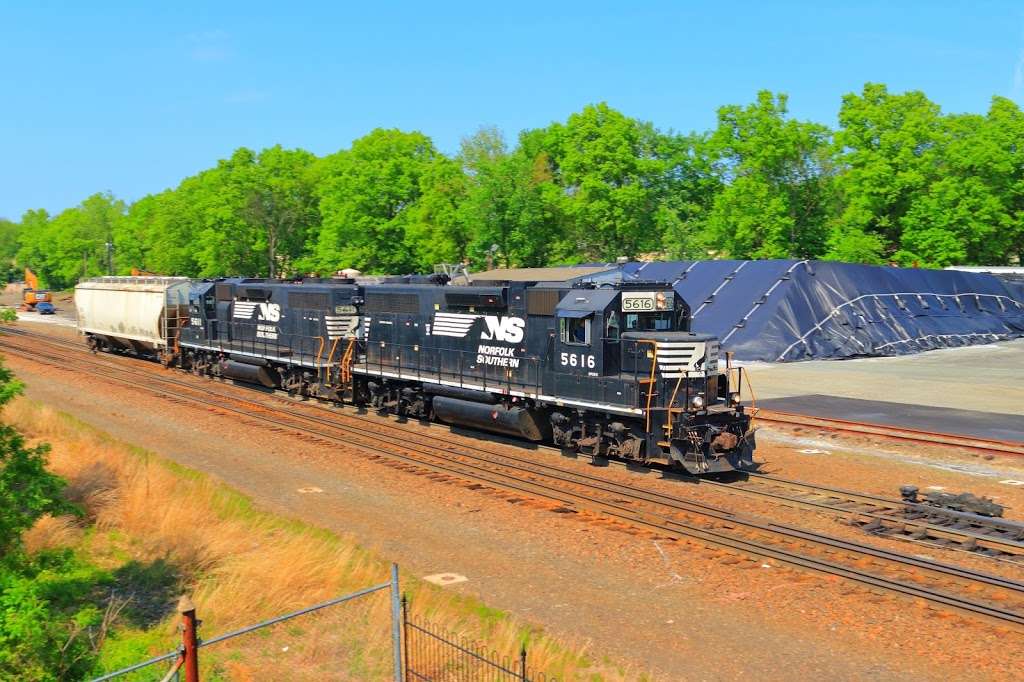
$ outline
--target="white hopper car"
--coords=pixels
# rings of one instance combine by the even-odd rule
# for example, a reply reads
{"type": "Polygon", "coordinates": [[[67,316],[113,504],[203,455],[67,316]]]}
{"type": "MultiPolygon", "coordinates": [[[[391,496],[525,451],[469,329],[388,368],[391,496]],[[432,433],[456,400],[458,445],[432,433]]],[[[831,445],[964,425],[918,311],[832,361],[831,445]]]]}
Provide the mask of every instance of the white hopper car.
{"type": "Polygon", "coordinates": [[[74,288],[79,330],[87,337],[89,346],[95,350],[110,350],[168,357],[175,347],[181,327],[187,323],[190,279],[182,277],[101,277],[83,280],[74,288]]]}

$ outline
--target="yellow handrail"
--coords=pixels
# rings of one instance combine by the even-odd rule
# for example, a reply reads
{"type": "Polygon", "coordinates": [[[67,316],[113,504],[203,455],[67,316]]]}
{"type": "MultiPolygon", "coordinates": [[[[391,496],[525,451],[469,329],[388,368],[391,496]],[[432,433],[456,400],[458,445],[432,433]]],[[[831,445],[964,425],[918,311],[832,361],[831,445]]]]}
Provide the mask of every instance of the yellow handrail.
{"type": "Polygon", "coordinates": [[[648,392],[645,413],[646,411],[646,432],[650,434],[650,420],[651,404],[653,396],[653,390],[655,383],[657,364],[658,343],[654,340],[638,339],[637,342],[642,343],[648,343],[654,346],[654,350],[651,362],[651,370],[648,388],[648,392]]]}
{"type": "Polygon", "coordinates": [[[317,354],[316,359],[316,365],[318,372],[318,382],[320,379],[321,371],[322,367],[321,360],[322,353],[325,346],[325,338],[321,336],[314,337],[319,339],[320,343],[317,354]]]}
{"type": "Polygon", "coordinates": [[[686,370],[683,371],[680,377],[679,377],[671,395],[670,400],[667,405],[668,421],[666,430],[668,435],[671,435],[672,417],[672,408],[680,386],[682,381],[686,376],[686,370]]]}
{"type": "Polygon", "coordinates": [[[326,360],[327,369],[327,373],[325,375],[325,379],[329,379],[329,368],[335,352],[338,343],[340,339],[340,337],[334,340],[326,360]]]}
{"type": "Polygon", "coordinates": [[[351,378],[351,363],[357,338],[354,336],[350,338],[349,343],[343,356],[341,363],[341,375],[342,383],[347,383],[351,378]]]}

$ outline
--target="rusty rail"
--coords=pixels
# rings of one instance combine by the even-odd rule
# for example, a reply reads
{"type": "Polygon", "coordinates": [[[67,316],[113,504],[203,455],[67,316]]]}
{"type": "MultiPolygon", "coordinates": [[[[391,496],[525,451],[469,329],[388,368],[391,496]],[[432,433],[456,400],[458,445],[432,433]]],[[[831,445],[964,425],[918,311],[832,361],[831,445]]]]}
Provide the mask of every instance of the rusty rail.
{"type": "Polygon", "coordinates": [[[1024,443],[1009,441],[994,440],[962,435],[928,431],[882,424],[813,416],[761,408],[757,413],[757,418],[762,421],[788,425],[820,428],[829,430],[912,442],[964,448],[989,453],[995,452],[1006,454],[1024,456],[1024,443]]]}

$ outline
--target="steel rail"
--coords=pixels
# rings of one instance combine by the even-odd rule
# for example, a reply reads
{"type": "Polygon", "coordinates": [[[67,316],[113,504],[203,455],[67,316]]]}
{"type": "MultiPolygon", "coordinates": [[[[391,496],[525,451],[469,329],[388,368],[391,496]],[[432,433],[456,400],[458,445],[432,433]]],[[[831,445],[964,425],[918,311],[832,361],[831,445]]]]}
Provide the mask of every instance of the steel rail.
{"type": "Polygon", "coordinates": [[[817,428],[933,445],[964,448],[983,452],[1013,455],[1024,455],[1024,443],[1019,442],[990,439],[965,435],[926,431],[912,428],[827,417],[821,417],[759,408],[756,416],[757,420],[789,425],[817,428]]]}
{"type": "MultiPolygon", "coordinates": [[[[655,514],[640,512],[585,495],[500,473],[494,478],[495,472],[445,459],[432,452],[425,453],[431,457],[442,460],[440,464],[398,453],[384,453],[379,451],[375,454],[397,459],[463,479],[482,480],[499,488],[524,492],[566,504],[576,501],[605,515],[658,531],[699,539],[714,545],[733,549],[757,556],[768,557],[793,565],[842,576],[898,593],[925,599],[968,613],[988,617],[1020,627],[1024,620],[1019,614],[932,590],[902,583],[830,562],[731,537],[713,529],[700,528],[655,514]]],[[[1023,585],[997,577],[916,559],[774,524],[758,525],[724,512],[720,518],[763,531],[826,545],[836,549],[863,554],[957,577],[973,582],[980,582],[1020,592],[1023,585]]],[[[164,394],[171,398],[189,400],[296,430],[307,432],[322,438],[351,445],[351,441],[310,429],[206,400],[174,394],[164,394]]],[[[635,496],[635,489],[617,486],[614,493],[635,496]]],[[[679,508],[702,513],[712,508],[693,509],[701,505],[685,505],[679,508]]],[[[21,354],[36,360],[40,358],[20,348],[21,354]]],[[[242,402],[254,402],[220,394],[220,397],[242,402]]],[[[649,494],[667,499],[678,505],[679,501],[657,494],[649,494]]],[[[122,379],[117,381],[137,386],[135,381],[122,379]]],[[[370,439],[380,441],[379,434],[371,434],[370,439]]],[[[401,446],[409,450],[409,443],[403,442],[401,446]]],[[[118,380],[105,373],[107,379],[118,380]]],[[[63,365],[48,363],[66,369],[63,365]]]]}
{"type": "Polygon", "coordinates": [[[867,531],[889,538],[910,541],[952,551],[958,551],[1004,561],[1018,562],[1024,559],[1024,524],[952,511],[930,506],[796,481],[792,481],[751,473],[748,481],[729,483],[702,479],[701,484],[723,489],[727,492],[774,500],[784,505],[797,506],[827,513],[873,529],[884,529],[884,532],[867,531]],[[960,525],[947,526],[931,521],[941,515],[960,525]],[[783,489],[816,496],[821,499],[810,499],[777,491],[783,489]],[[858,504],[869,508],[849,508],[843,504],[858,504]],[[972,527],[982,529],[987,528],[998,534],[990,534],[972,527]]]}

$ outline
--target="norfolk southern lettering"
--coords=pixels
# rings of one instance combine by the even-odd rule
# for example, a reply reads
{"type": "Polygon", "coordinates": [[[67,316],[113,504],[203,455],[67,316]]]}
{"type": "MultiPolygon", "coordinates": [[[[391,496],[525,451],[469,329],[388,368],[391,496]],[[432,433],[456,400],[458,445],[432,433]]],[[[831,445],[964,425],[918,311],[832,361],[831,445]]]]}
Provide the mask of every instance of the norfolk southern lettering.
{"type": "Polygon", "coordinates": [[[516,357],[516,349],[512,347],[495,346],[480,344],[477,350],[477,363],[492,366],[519,368],[520,364],[520,360],[516,357]]]}

